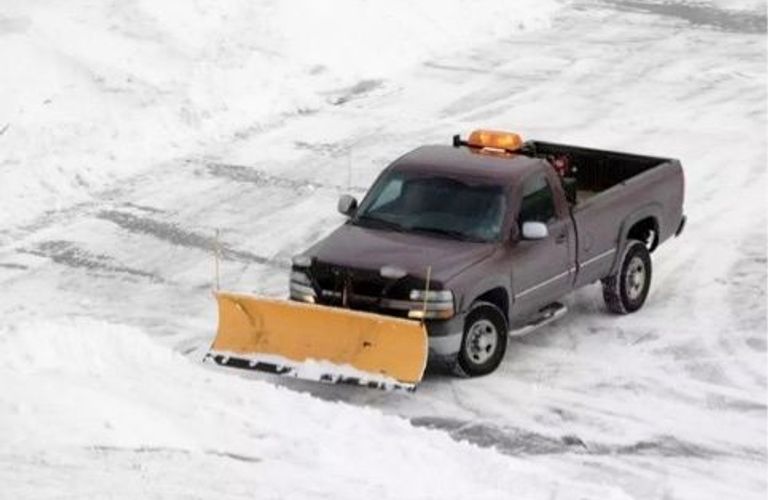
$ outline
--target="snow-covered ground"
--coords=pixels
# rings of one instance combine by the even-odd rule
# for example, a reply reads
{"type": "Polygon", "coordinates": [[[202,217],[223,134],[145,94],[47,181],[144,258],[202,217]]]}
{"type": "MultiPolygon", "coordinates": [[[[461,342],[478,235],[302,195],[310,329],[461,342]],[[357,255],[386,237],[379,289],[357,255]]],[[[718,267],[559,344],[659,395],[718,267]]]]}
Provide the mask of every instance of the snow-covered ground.
{"type": "Polygon", "coordinates": [[[0,7],[0,482],[3,498],[253,497],[258,498],[640,498],[645,499],[764,498],[766,494],[766,61],[765,3],[745,0],[693,3],[622,0],[491,2],[242,1],[6,2],[0,7]],[[413,396],[217,372],[198,363],[212,336],[216,310],[210,295],[212,234],[222,229],[224,286],[279,296],[286,292],[288,258],[341,223],[333,207],[340,191],[360,195],[386,162],[424,142],[447,143],[451,135],[481,126],[517,130],[528,137],[679,157],[687,171],[687,232],[654,253],[654,284],[644,310],[627,318],[606,315],[596,286],[571,296],[568,317],[528,337],[515,340],[498,373],[467,381],[431,374],[413,396]]]}
{"type": "Polygon", "coordinates": [[[182,158],[209,156],[223,145],[280,125],[295,115],[314,113],[350,92],[359,94],[377,86],[379,80],[441,53],[450,53],[458,47],[495,40],[505,33],[545,25],[557,5],[553,0],[528,1],[520,11],[507,9],[495,2],[460,0],[438,4],[427,0],[378,3],[356,0],[338,0],[331,4],[309,0],[287,2],[238,0],[227,2],[199,0],[192,3],[181,0],[114,2],[71,0],[64,2],[5,2],[0,13],[0,63],[3,68],[3,97],[0,101],[0,129],[3,133],[0,181],[2,188],[0,228],[32,220],[45,211],[57,211],[90,198],[95,190],[105,189],[124,178],[182,158]]]}
{"type": "Polygon", "coordinates": [[[565,480],[551,480],[548,468],[455,442],[444,433],[415,428],[407,420],[383,415],[380,411],[327,402],[260,381],[251,381],[204,369],[179,354],[157,344],[138,329],[76,317],[67,321],[17,324],[0,332],[0,373],[4,385],[0,407],[0,481],[3,485],[3,498],[246,498],[453,498],[556,498],[566,492],[584,497],[629,498],[618,490],[565,480]]]}

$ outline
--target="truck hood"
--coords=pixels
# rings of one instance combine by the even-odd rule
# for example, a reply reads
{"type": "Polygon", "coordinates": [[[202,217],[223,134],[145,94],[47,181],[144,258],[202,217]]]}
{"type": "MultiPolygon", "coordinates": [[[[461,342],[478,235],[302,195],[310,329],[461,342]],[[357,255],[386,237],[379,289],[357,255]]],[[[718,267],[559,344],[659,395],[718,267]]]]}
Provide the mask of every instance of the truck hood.
{"type": "Polygon", "coordinates": [[[491,255],[495,247],[494,243],[469,242],[420,234],[380,230],[345,224],[305,252],[305,255],[315,258],[322,262],[347,267],[370,270],[378,270],[384,266],[396,266],[405,270],[411,276],[424,278],[428,266],[432,267],[431,276],[436,282],[444,283],[457,275],[467,268],[491,255]]]}

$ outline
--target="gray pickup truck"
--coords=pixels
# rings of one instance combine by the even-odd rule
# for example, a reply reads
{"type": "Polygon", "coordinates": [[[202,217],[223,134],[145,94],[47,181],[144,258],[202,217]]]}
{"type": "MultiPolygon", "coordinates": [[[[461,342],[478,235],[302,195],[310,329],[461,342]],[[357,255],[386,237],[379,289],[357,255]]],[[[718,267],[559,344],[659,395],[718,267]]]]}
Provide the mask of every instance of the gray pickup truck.
{"type": "Polygon", "coordinates": [[[537,141],[523,142],[514,134],[476,130],[467,141],[454,137],[453,145],[423,146],[402,156],[383,171],[360,203],[350,196],[341,196],[338,209],[349,220],[327,237],[293,259],[289,296],[295,300],[424,320],[429,333],[429,362],[443,364],[459,375],[476,376],[495,371],[505,354],[508,335],[522,335],[561,316],[566,308],[557,301],[575,289],[600,281],[607,309],[621,315],[639,310],[647,297],[651,280],[651,253],[661,243],[682,232],[686,219],[683,214],[684,178],[679,160],[638,155],[537,141]]]}

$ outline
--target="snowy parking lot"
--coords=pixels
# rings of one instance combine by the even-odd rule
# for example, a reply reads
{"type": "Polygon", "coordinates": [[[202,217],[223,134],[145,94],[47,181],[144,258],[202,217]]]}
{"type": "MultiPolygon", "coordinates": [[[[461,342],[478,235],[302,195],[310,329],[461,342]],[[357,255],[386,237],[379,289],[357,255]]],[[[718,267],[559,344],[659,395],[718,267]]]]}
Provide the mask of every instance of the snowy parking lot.
{"type": "Polygon", "coordinates": [[[181,0],[102,3],[68,0],[3,5],[0,15],[0,377],[0,498],[324,498],[763,499],[768,491],[766,435],[766,18],[764,1],[721,0],[705,3],[648,0],[484,1],[311,2],[181,0]],[[484,377],[463,380],[431,372],[413,395],[225,372],[200,363],[216,328],[212,247],[220,229],[222,287],[243,292],[285,297],[291,257],[343,223],[334,205],[342,192],[362,196],[379,171],[403,153],[421,144],[448,144],[452,135],[483,127],[513,130],[528,138],[679,158],[685,170],[687,229],[653,254],[654,274],[650,297],[641,312],[620,318],[606,312],[599,286],[586,287],[568,298],[569,315],[531,335],[513,340],[499,371],[484,377]]]}

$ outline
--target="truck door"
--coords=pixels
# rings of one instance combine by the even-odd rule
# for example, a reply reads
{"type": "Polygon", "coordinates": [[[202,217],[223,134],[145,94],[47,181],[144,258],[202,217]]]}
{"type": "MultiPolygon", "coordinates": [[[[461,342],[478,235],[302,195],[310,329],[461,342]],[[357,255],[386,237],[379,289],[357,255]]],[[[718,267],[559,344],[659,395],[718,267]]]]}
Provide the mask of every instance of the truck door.
{"type": "Polygon", "coordinates": [[[572,263],[575,244],[575,236],[571,219],[566,206],[556,203],[555,195],[564,198],[560,185],[553,189],[553,179],[544,172],[537,172],[523,181],[521,196],[521,203],[517,219],[520,237],[517,243],[511,248],[510,257],[512,278],[513,300],[511,322],[513,326],[524,323],[525,319],[571,290],[573,269],[572,263]],[[524,222],[541,222],[547,224],[548,234],[545,238],[536,240],[527,240],[522,237],[522,226],[524,222]]]}

